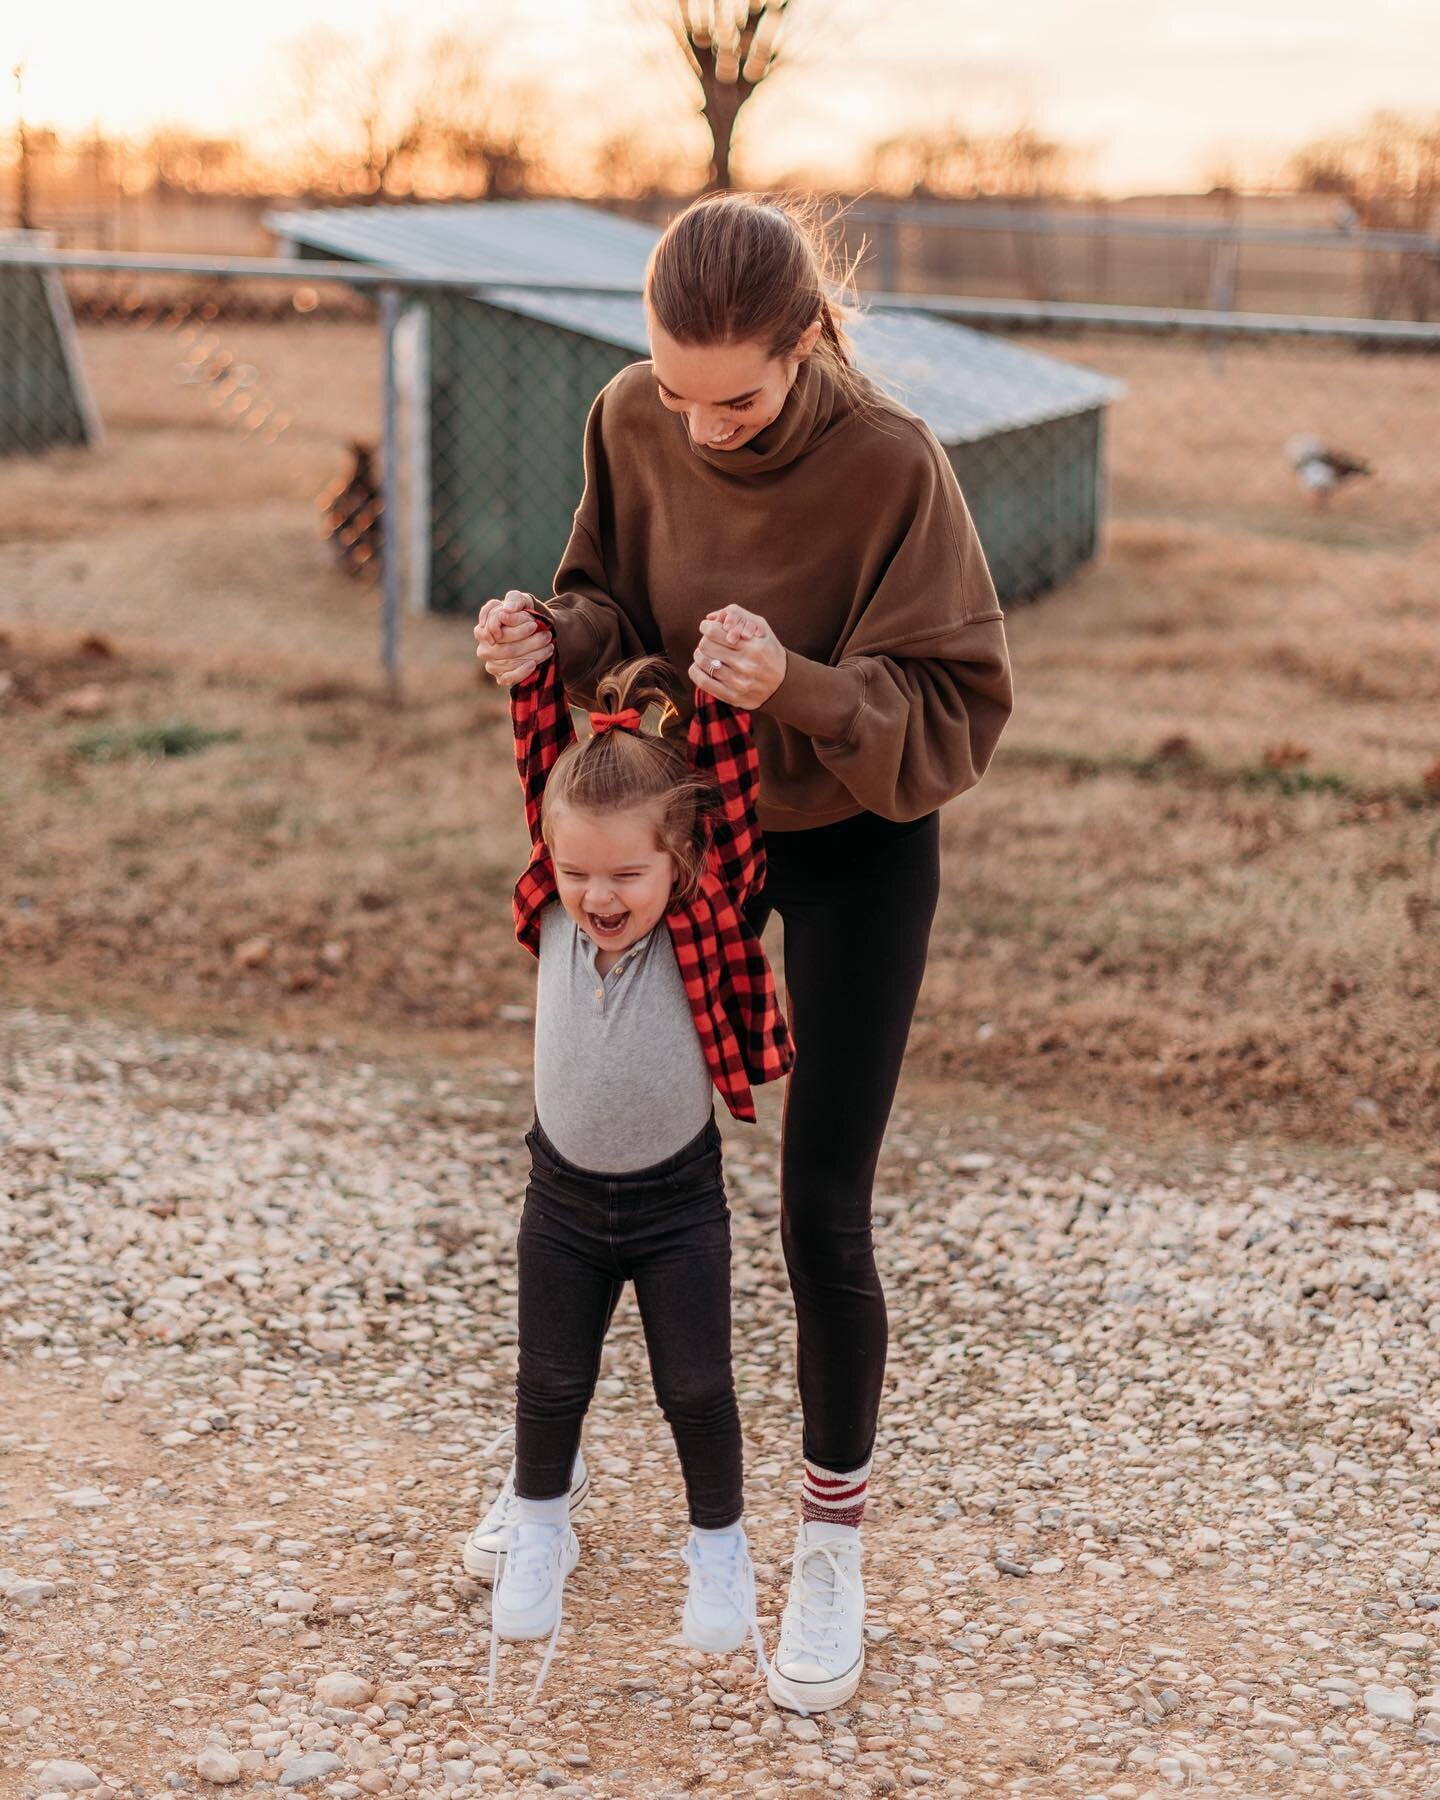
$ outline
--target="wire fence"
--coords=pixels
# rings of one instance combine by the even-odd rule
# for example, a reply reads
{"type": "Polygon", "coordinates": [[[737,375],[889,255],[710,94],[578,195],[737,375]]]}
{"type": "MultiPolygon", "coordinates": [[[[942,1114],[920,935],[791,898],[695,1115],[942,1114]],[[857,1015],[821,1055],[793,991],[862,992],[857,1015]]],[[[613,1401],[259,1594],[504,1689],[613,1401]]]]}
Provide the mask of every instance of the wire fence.
{"type": "Polygon", "coordinates": [[[1187,197],[1182,217],[1141,216],[1105,202],[858,202],[843,215],[847,243],[852,251],[867,243],[866,279],[882,290],[943,290],[978,295],[1133,306],[1179,306],[1229,311],[1253,309],[1368,318],[1430,320],[1440,316],[1440,238],[1431,230],[1363,229],[1342,197],[1294,196],[1267,202],[1275,217],[1259,220],[1266,204],[1223,195],[1213,202],[1214,216],[1205,218],[1195,197],[1187,197]]]}
{"type": "MultiPolygon", "coordinates": [[[[615,321],[635,313],[634,291],[573,284],[508,284],[265,259],[219,266],[70,255],[15,239],[0,245],[0,623],[122,635],[204,661],[262,659],[326,677],[380,667],[393,694],[401,675],[469,656],[456,628],[488,596],[514,586],[548,592],[582,484],[581,429],[594,392],[644,350],[615,321]]],[[[1435,519],[1440,515],[1440,327],[875,294],[875,342],[890,331],[887,368],[900,397],[934,422],[968,497],[1005,601],[1064,599],[1069,583],[1124,579],[1163,625],[1174,564],[1363,603],[1379,589],[1436,605],[1435,519]]],[[[697,585],[743,599],[743,571],[696,571],[697,585]]]]}

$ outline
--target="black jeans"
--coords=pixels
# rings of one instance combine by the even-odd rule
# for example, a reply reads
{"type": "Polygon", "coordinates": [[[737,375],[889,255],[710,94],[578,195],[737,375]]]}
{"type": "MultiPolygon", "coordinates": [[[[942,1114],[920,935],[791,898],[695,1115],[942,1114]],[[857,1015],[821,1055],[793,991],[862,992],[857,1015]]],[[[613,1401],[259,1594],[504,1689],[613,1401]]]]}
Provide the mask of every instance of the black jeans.
{"type": "Polygon", "coordinates": [[[748,904],[748,918],[759,933],[774,910],[783,920],[787,1016],[797,1052],[784,1100],[781,1157],[782,1244],[797,1315],[797,1380],[802,1403],[804,1456],[827,1469],[845,1473],[864,1464],[873,1451],[889,1339],[885,1301],[875,1262],[871,1217],[873,1181],[923,975],[940,880],[938,811],[901,824],[867,812],[831,825],[766,835],[767,885],[748,904]]]}
{"type": "Polygon", "coordinates": [[[533,1164],[519,1229],[519,1348],[516,1418],[516,1493],[527,1499],[553,1498],[568,1491],[583,1420],[594,1392],[606,1330],[627,1278],[634,1282],[657,1399],[675,1439],[693,1525],[722,1528],[739,1520],[743,1508],[741,1430],[731,1366],[730,1222],[723,1182],[722,1138],[713,1114],[699,1134],[671,1157],[634,1173],[606,1174],[582,1170],[561,1157],[536,1120],[526,1136],[533,1164]]]}

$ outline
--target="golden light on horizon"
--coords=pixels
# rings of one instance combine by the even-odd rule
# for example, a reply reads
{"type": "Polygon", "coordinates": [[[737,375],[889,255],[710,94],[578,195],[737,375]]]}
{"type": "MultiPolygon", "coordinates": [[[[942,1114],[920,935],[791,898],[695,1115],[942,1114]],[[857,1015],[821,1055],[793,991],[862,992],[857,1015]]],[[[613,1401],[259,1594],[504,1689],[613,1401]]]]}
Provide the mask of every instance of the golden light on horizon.
{"type": "MultiPolygon", "coordinates": [[[[791,0],[812,31],[808,62],[761,88],[742,116],[737,152],[747,178],[762,182],[796,171],[839,184],[859,181],[872,144],[911,123],[995,130],[1025,122],[1073,150],[1085,186],[1106,192],[1196,185],[1223,162],[1243,171],[1270,168],[1303,141],[1356,128],[1380,106],[1434,110],[1437,60],[1430,0],[1376,0],[1363,10],[1331,0],[1275,0],[1261,8],[1230,0],[1157,9],[1146,0],[1115,0],[1102,12],[1038,0],[1001,19],[967,0],[894,8],[870,18],[844,0],[847,35],[828,44],[822,26],[832,0],[791,0]]],[[[210,29],[183,0],[144,0],[125,10],[99,0],[75,0],[0,34],[5,67],[25,61],[26,114],[34,125],[138,135],[171,123],[215,137],[241,136],[261,158],[284,145],[294,116],[287,48],[306,30],[326,26],[364,44],[395,30],[393,9],[358,0],[251,0],[243,36],[217,52],[210,29]]],[[[457,25],[493,40],[496,71],[532,90],[536,117],[554,143],[557,166],[580,166],[612,130],[647,132],[689,155],[704,147],[685,73],[658,22],[642,56],[635,49],[647,29],[631,0],[551,0],[544,6],[473,6],[460,15],[442,0],[416,0],[404,16],[408,38],[430,38],[457,25]]],[[[16,101],[9,85],[0,103],[0,137],[12,133],[16,101]]]]}

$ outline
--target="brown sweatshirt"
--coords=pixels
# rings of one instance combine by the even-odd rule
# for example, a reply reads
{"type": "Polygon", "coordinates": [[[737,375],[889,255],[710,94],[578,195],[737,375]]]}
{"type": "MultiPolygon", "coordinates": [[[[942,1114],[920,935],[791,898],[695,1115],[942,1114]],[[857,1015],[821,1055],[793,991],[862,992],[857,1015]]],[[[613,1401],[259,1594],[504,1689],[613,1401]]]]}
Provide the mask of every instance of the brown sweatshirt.
{"type": "Polygon", "coordinates": [[[585,490],[547,608],[554,621],[561,674],[572,697],[592,710],[597,677],[630,657],[660,652],[669,658],[690,711],[690,669],[704,614],[732,602],[762,616],[787,651],[786,676],[753,716],[761,774],[758,814],[762,831],[811,828],[869,810],[896,821],[918,818],[974,785],[985,771],[1012,706],[1011,676],[1002,615],[979,542],[952,469],[928,426],[884,395],[869,409],[852,408],[822,363],[803,362],[779,416],[750,442],[729,453],[693,445],[684,418],[662,406],[648,361],[624,368],[597,397],[589,414],[584,445],[585,490]]]}

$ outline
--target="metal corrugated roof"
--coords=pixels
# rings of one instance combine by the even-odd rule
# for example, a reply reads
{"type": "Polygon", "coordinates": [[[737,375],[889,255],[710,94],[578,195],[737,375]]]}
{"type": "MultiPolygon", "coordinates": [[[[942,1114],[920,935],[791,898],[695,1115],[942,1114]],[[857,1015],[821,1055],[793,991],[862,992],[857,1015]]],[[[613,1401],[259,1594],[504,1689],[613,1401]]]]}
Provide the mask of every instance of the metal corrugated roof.
{"type": "Polygon", "coordinates": [[[385,266],[454,274],[497,273],[523,278],[563,277],[641,283],[648,254],[658,234],[653,227],[574,201],[545,200],[368,206],[269,213],[264,222],[275,235],[339,257],[385,266]]]}
{"type": "Polygon", "coordinates": [[[924,315],[878,310],[856,317],[850,329],[859,366],[904,405],[921,417],[944,445],[973,442],[1003,430],[1018,429],[1094,409],[1123,394],[1121,383],[1082,367],[1005,342],[993,335],[924,315]]]}
{"type": "MultiPolygon", "coordinates": [[[[654,228],[571,201],[530,201],[405,207],[365,207],[270,215],[266,222],[279,234],[333,254],[390,267],[445,273],[512,273],[517,277],[641,281],[650,248],[658,235],[654,228]]],[[[1090,410],[1122,394],[1121,384],[1081,367],[1004,342],[992,335],[922,314],[876,310],[854,319],[851,331],[861,369],[928,424],[942,444],[960,444],[1090,410]]],[[[552,292],[488,285],[477,289],[475,299],[649,356],[643,305],[638,296],[552,292]]]]}

